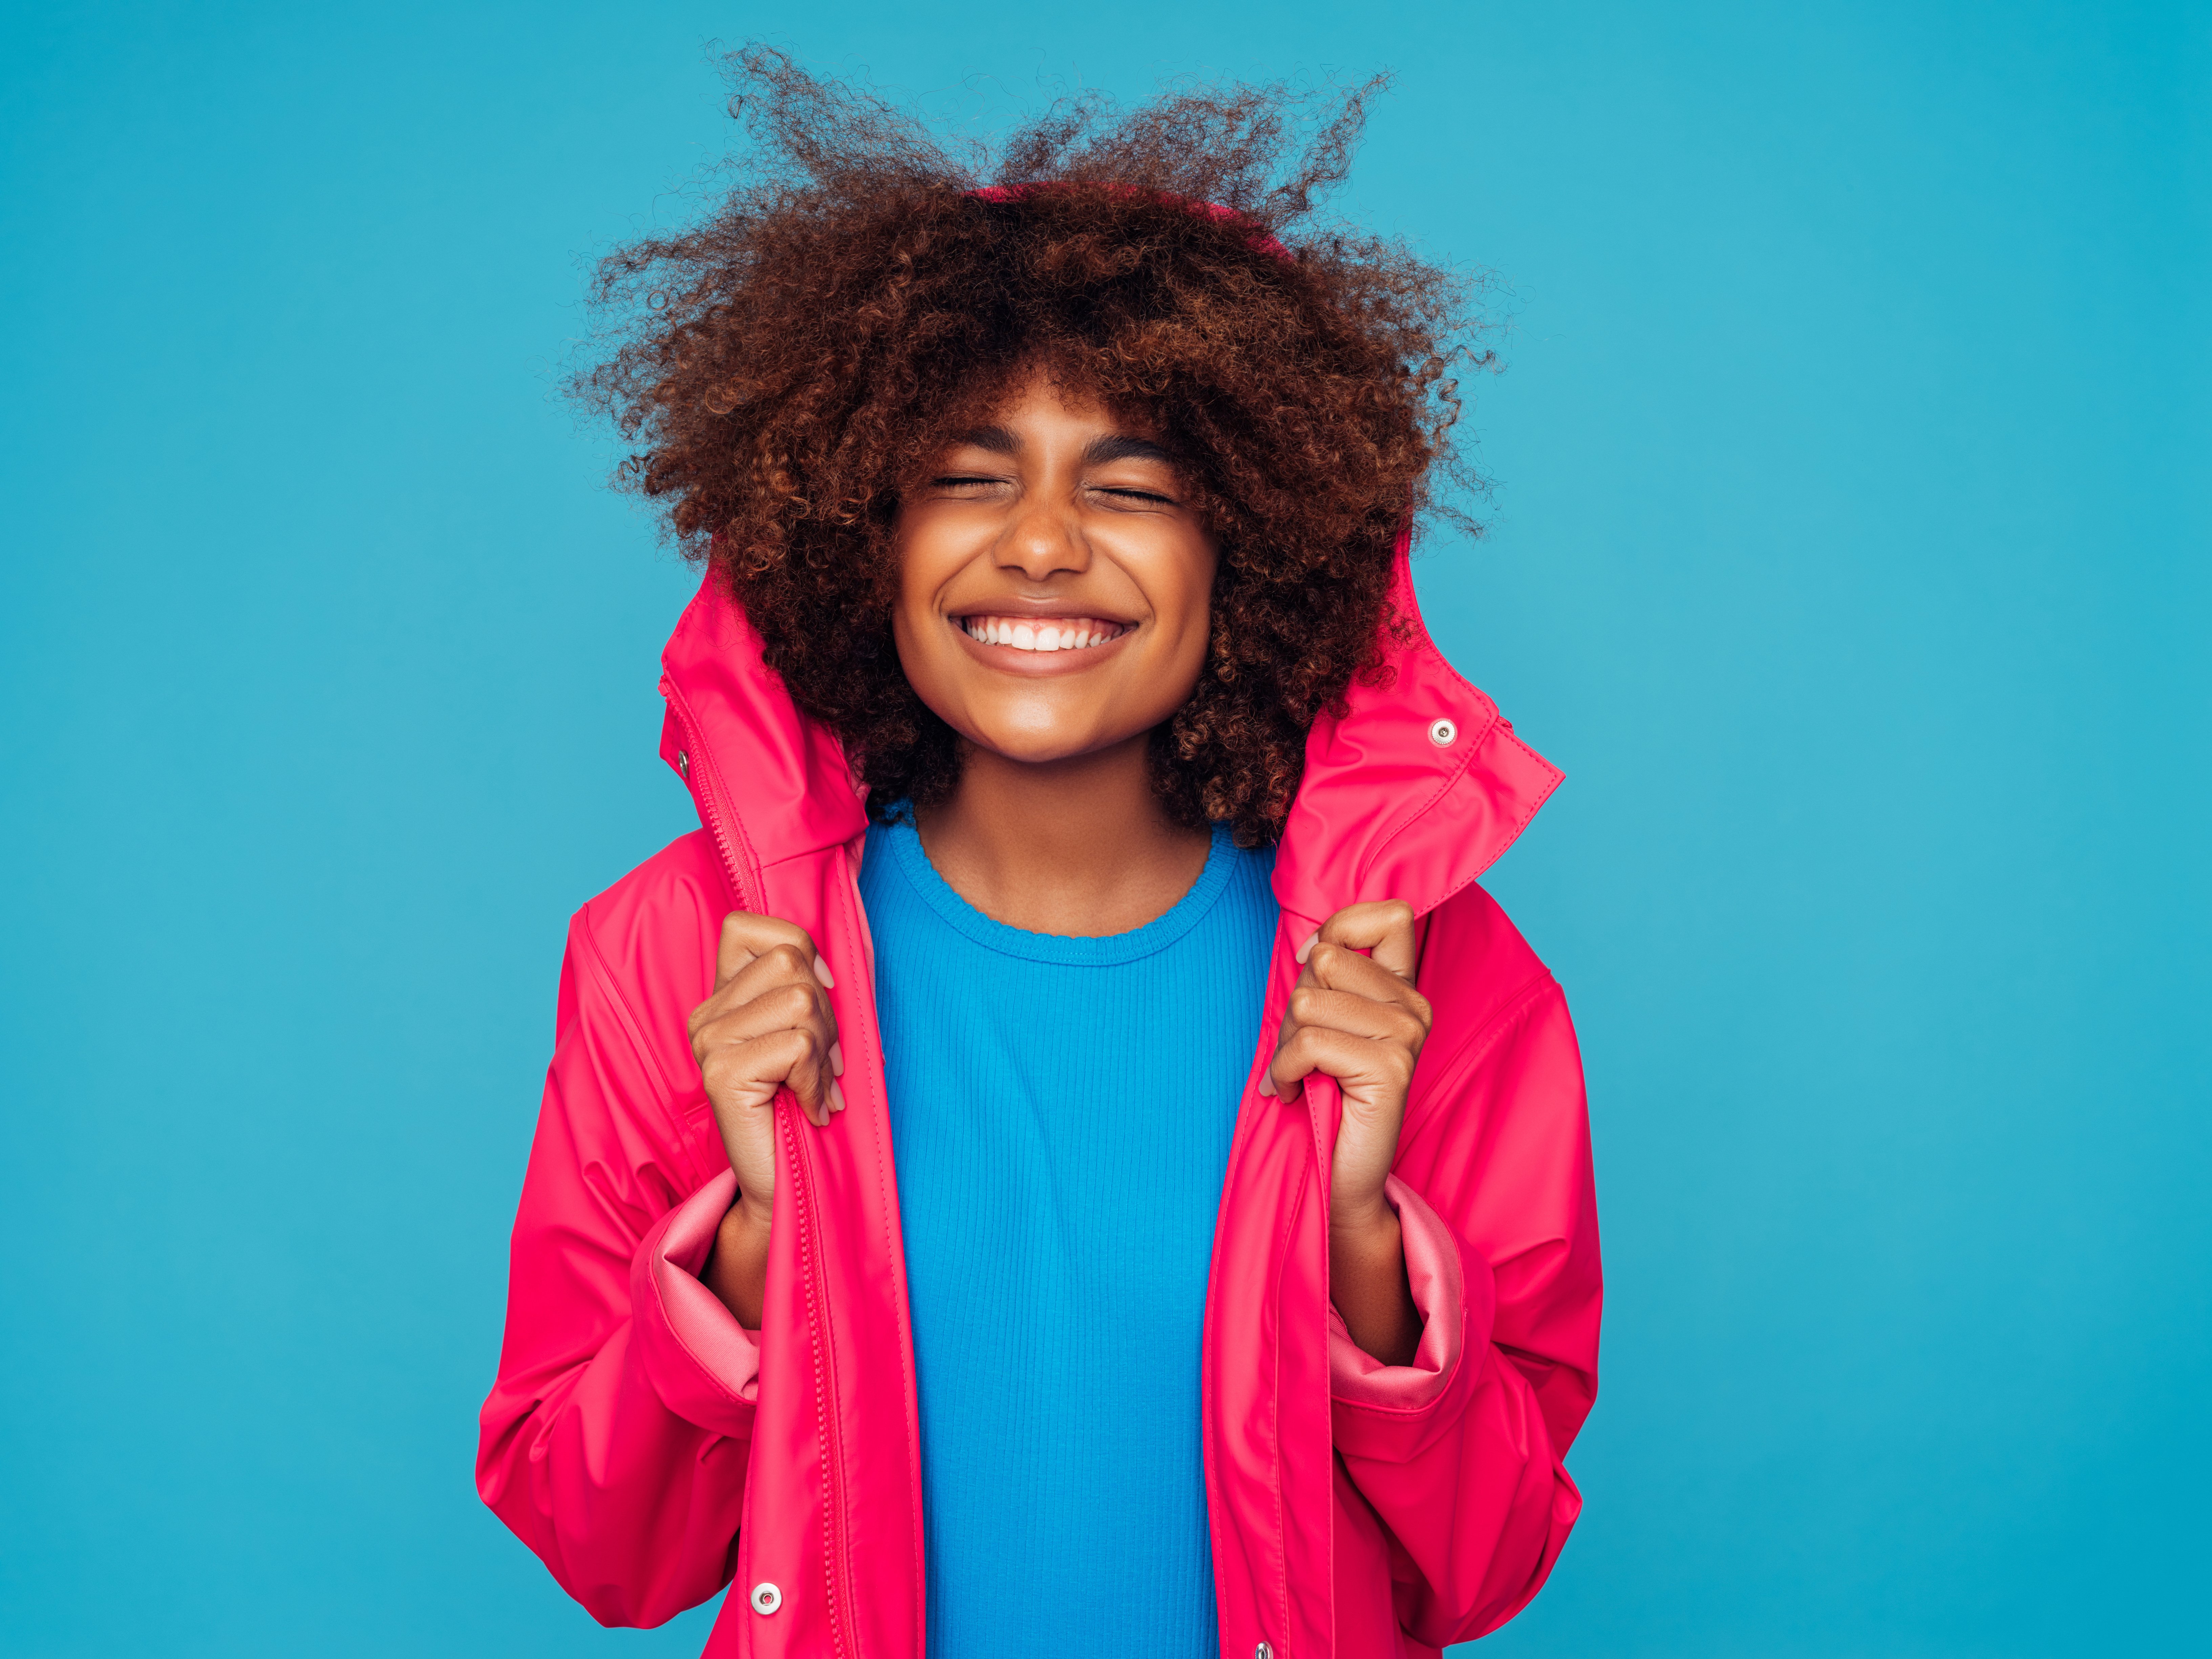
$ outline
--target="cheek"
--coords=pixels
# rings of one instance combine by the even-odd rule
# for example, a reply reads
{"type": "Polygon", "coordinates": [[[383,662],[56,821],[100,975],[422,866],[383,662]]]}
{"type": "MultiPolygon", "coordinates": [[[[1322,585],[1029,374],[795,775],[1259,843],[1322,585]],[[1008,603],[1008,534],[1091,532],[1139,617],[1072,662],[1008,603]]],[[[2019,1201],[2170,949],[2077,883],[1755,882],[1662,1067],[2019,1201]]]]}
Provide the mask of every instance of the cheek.
{"type": "Polygon", "coordinates": [[[893,556],[897,562],[899,579],[892,609],[892,630],[900,666],[907,680],[927,705],[937,708],[932,688],[941,680],[945,665],[933,659],[933,649],[939,643],[927,623],[934,617],[926,557],[916,557],[903,536],[894,544],[893,556]]]}
{"type": "Polygon", "coordinates": [[[1175,659],[1187,677],[1186,695],[1202,669],[1210,640],[1212,588],[1217,561],[1210,547],[1182,561],[1171,599],[1177,626],[1173,629],[1175,659]]]}
{"type": "Polygon", "coordinates": [[[943,661],[939,648],[947,642],[936,639],[936,631],[923,625],[928,612],[918,617],[910,605],[909,596],[902,592],[893,615],[893,635],[900,667],[909,685],[931,709],[943,714],[941,687],[951,665],[943,661]]]}

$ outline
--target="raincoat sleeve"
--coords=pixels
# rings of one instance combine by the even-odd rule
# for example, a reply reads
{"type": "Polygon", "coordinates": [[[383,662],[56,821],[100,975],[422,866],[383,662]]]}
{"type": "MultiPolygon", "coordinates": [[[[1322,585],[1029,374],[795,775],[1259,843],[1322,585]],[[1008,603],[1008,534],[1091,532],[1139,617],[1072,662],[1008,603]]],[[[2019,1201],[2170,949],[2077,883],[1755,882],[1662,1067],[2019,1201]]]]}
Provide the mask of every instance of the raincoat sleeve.
{"type": "Polygon", "coordinates": [[[1330,1348],[1334,1443],[1352,1481],[1389,1536],[1397,1620],[1418,1640],[1438,1646],[1479,1638],[1510,1619],[1541,1588],[1580,1510],[1580,1498],[1561,1461],[1594,1401],[1601,1279],[1580,1058],[1563,996],[1547,975],[1521,994],[1414,1091],[1388,1194],[1400,1217],[1411,1285],[1425,1329],[1413,1364],[1384,1367],[1358,1349],[1333,1315],[1330,1348]]]}
{"type": "Polygon", "coordinates": [[[481,1413],[477,1483],[483,1500],[540,1558],[565,1589],[605,1626],[654,1626],[713,1595],[732,1575],[755,1410],[759,1352],[755,1341],[698,1279],[736,1185],[727,1169],[700,1187],[701,1163],[690,1156],[668,1087],[580,914],[572,924],[562,976],[556,1041],[513,1236],[507,1318],[497,1381],[481,1413]]]}

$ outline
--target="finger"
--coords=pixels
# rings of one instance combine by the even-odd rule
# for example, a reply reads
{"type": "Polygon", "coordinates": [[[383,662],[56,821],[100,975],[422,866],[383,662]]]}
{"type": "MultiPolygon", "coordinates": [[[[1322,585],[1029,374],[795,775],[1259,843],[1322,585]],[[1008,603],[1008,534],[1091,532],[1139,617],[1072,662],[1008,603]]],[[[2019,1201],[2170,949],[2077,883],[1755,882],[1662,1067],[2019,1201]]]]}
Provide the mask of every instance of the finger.
{"type": "Polygon", "coordinates": [[[1297,1031],[1287,1031],[1271,1061],[1262,1085],[1264,1093],[1277,1096],[1287,1103],[1295,1103],[1302,1095],[1304,1079],[1316,1069],[1316,1058],[1309,1046],[1300,1042],[1297,1031]]]}
{"type": "Polygon", "coordinates": [[[1370,953],[1373,959],[1401,976],[1410,977],[1414,965],[1414,916],[1411,907],[1399,899],[1364,902],[1346,907],[1330,917],[1303,949],[1299,960],[1307,960],[1316,943],[1329,943],[1370,953]]]}
{"type": "Polygon", "coordinates": [[[1427,1034],[1426,1023],[1396,1001],[1386,1001],[1346,991],[1314,987],[1295,990],[1291,1000],[1291,1012],[1300,1028],[1310,1025],[1336,1030],[1366,1040],[1395,1042],[1417,1054],[1427,1034]]]}
{"type": "Polygon", "coordinates": [[[1345,993],[1404,1009],[1427,1028],[1431,1012],[1428,1001],[1410,982],[1372,958],[1345,947],[1324,942],[1316,945],[1306,970],[1292,994],[1314,988],[1345,993]]]}
{"type": "Polygon", "coordinates": [[[714,1096],[717,1077],[746,1105],[759,1104],[758,1091],[764,1085],[771,1100],[776,1084],[788,1089],[812,1123],[826,1127],[831,1110],[830,1090],[835,1082],[827,1067],[826,1048],[811,1030],[785,1029],[712,1051],[702,1070],[714,1096]]]}
{"type": "Polygon", "coordinates": [[[749,1037],[730,1025],[712,1028],[695,1042],[695,1051],[708,1094],[719,1109],[757,1109],[770,1103],[779,1085],[789,1086],[808,1118],[818,1126],[826,1125],[829,1116],[844,1109],[845,1099],[817,1029],[783,1027],[749,1037]]]}
{"type": "Polygon", "coordinates": [[[1268,1068],[1263,1072],[1255,1092],[1264,1097],[1276,1097],[1279,1092],[1273,1069],[1273,1060],[1293,1039],[1298,1029],[1295,1011],[1295,1001],[1297,992],[1310,988],[1312,979],[1310,974],[1303,974],[1294,988],[1292,996],[1292,1006],[1287,1010],[1279,1030],[1274,1056],[1271,1057],[1268,1068]]]}
{"type": "Polygon", "coordinates": [[[1277,1097],[1280,1091],[1275,1079],[1273,1067],[1282,1051],[1282,1043],[1279,1042],[1275,1055],[1271,1057],[1268,1066],[1262,1073],[1259,1082],[1256,1086],[1256,1093],[1262,1097],[1277,1097]]]}
{"type": "Polygon", "coordinates": [[[717,949],[716,988],[746,967],[751,961],[779,945],[792,947],[824,987],[834,987],[835,980],[825,960],[804,929],[778,918],[743,912],[732,912],[726,916],[717,949]]]}
{"type": "Polygon", "coordinates": [[[839,1036],[833,1006],[800,947],[782,944],[773,946],[729,979],[708,1005],[708,1018],[753,1001],[787,992],[805,991],[805,1005],[796,997],[787,998],[784,1004],[797,1012],[805,1005],[817,1009],[830,1041],[836,1041],[839,1036]]]}
{"type": "MultiPolygon", "coordinates": [[[[739,1029],[750,1036],[789,1025],[811,1024],[820,1029],[824,1044],[836,1045],[841,1036],[833,1006],[811,973],[792,967],[797,953],[780,945],[742,971],[690,1013],[686,1027],[696,1054],[710,1030],[737,1016],[743,1016],[739,1029]]],[[[842,1049],[833,1060],[833,1071],[842,1070],[842,1049]]]]}
{"type": "Polygon", "coordinates": [[[1307,1078],[1316,1073],[1334,1078],[1348,1095],[1370,1085],[1385,1087],[1402,1094],[1411,1075],[1413,1058],[1401,1045],[1357,1037],[1347,1033],[1317,1026],[1306,1026],[1279,1050],[1269,1071],[1279,1094],[1285,1100],[1296,1100],[1307,1078]]]}
{"type": "MultiPolygon", "coordinates": [[[[800,1029],[811,1032],[829,1059],[836,1039],[833,1023],[824,1009],[817,989],[802,981],[778,985],[758,997],[718,1012],[698,1024],[692,1037],[694,1050],[746,1042],[781,1030],[800,1029]]],[[[830,1058],[832,1074],[837,1070],[835,1058],[830,1058]]]]}
{"type": "Polygon", "coordinates": [[[732,1110],[749,1112],[770,1107],[779,1090],[791,1085],[797,1093],[796,1078],[803,1082],[805,1066],[815,1042],[809,1033],[780,1030],[752,1039],[738,1039],[705,1046],[699,1057],[702,1078],[714,1110],[727,1130],[732,1110]]]}

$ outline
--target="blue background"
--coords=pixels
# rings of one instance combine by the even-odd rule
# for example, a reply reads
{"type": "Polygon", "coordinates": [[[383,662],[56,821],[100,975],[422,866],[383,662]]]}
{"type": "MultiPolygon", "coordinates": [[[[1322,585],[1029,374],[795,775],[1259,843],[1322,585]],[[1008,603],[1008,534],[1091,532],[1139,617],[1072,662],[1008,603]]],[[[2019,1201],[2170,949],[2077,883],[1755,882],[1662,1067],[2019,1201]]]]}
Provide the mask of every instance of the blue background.
{"type": "Polygon", "coordinates": [[[656,651],[692,581],[640,511],[601,489],[614,452],[558,398],[588,255],[684,210],[679,187],[726,139],[705,40],[769,37],[831,73],[865,69],[952,125],[988,128],[1073,84],[1140,95],[1166,75],[1401,74],[1375,118],[1348,210],[1509,285],[1508,373],[1474,388],[1493,534],[1433,544],[1419,577],[1437,635],[1570,781],[1492,884],[1567,985],[1586,1038],[1612,1292],[1603,1399],[1571,1462],[1589,1507],[1549,1589],[1491,1649],[1507,1655],[2012,1655],[2172,1651],[2201,1634],[2208,1468],[2208,525],[2212,30],[2201,5],[1205,5],[1133,0],[1110,8],[545,4],[9,6],[0,27],[0,1057],[7,1174],[0,1209],[0,1649],[18,1654],[692,1654],[707,1614],[651,1634],[601,1634],[473,1498],[473,1413],[495,1364],[505,1261],[569,910],[689,823],[688,802],[654,758],[656,651]]]}

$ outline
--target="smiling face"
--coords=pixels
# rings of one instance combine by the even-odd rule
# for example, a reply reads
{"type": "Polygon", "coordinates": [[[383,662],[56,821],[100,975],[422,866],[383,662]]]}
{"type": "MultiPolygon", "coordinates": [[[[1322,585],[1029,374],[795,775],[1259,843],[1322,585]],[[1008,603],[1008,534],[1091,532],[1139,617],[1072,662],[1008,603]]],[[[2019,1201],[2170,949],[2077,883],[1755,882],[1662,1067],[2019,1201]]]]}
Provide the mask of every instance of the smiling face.
{"type": "Polygon", "coordinates": [[[1217,548],[1189,505],[1187,483],[1155,434],[1038,374],[1019,383],[986,425],[951,444],[901,501],[896,531],[902,580],[893,626],[902,667],[921,699],[971,744],[1014,761],[1037,764],[1093,753],[1141,735],[1170,718],[1191,694],[1205,663],[1217,548]]]}

